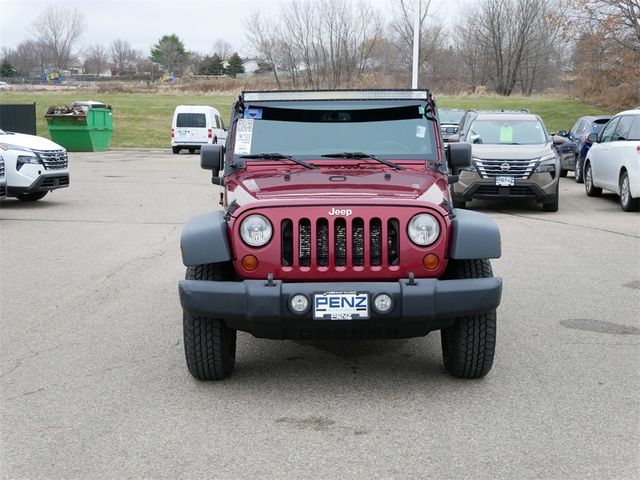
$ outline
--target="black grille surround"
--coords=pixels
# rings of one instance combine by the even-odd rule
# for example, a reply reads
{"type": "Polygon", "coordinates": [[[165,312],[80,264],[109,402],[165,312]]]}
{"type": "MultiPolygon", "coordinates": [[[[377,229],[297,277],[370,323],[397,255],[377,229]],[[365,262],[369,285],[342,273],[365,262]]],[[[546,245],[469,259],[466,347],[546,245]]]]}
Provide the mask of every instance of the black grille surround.
{"type": "Polygon", "coordinates": [[[534,172],[539,162],[538,158],[523,160],[509,160],[483,159],[475,158],[473,163],[479,175],[483,178],[494,178],[500,176],[510,176],[519,179],[529,179],[534,172]]]}
{"type": "Polygon", "coordinates": [[[34,153],[39,157],[43,164],[46,170],[53,170],[66,169],[68,166],[68,156],[66,151],[62,150],[33,150],[34,153]]]}

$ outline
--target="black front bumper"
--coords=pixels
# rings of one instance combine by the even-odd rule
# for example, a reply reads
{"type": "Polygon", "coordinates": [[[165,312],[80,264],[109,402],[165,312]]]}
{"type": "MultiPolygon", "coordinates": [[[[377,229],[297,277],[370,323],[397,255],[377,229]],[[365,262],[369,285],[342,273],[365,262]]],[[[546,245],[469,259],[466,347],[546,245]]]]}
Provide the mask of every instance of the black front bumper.
{"type": "Polygon", "coordinates": [[[539,201],[551,200],[555,195],[547,195],[544,190],[534,183],[519,183],[510,187],[506,187],[483,183],[474,183],[461,194],[454,194],[454,199],[459,200],[468,201],[474,199],[506,199],[510,198],[527,199],[535,199],[539,201]]]}
{"type": "Polygon", "coordinates": [[[273,338],[394,338],[424,336],[431,331],[451,326],[456,317],[496,310],[501,298],[502,278],[488,278],[451,280],[416,279],[412,285],[407,278],[395,282],[293,283],[273,281],[271,285],[261,280],[247,280],[239,282],[184,280],[179,282],[179,291],[182,308],[195,315],[224,319],[229,327],[249,332],[258,337],[273,338]],[[293,313],[289,307],[290,298],[296,294],[305,294],[312,300],[314,294],[335,291],[368,293],[370,306],[370,318],[357,320],[313,320],[311,310],[302,314],[293,313]],[[372,306],[374,296],[380,293],[388,293],[394,300],[393,308],[386,314],[377,313],[372,306]]]}
{"type": "Polygon", "coordinates": [[[12,196],[28,193],[47,192],[55,189],[64,188],[69,186],[69,174],[67,173],[59,174],[49,173],[40,175],[32,184],[27,187],[8,187],[8,194],[12,196]]]}

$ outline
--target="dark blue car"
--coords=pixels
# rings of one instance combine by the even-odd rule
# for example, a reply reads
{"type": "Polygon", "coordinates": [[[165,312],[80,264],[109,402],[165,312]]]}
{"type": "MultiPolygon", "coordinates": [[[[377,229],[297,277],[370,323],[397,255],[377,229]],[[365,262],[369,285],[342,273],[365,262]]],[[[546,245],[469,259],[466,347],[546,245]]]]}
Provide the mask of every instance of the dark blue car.
{"type": "Polygon", "coordinates": [[[561,171],[560,176],[565,177],[568,171],[575,171],[575,181],[578,183],[583,183],[583,169],[585,157],[591,145],[587,138],[590,133],[599,133],[610,119],[610,116],[583,116],[577,120],[569,132],[561,131],[556,134],[567,138],[567,141],[556,146],[561,162],[561,171]]]}

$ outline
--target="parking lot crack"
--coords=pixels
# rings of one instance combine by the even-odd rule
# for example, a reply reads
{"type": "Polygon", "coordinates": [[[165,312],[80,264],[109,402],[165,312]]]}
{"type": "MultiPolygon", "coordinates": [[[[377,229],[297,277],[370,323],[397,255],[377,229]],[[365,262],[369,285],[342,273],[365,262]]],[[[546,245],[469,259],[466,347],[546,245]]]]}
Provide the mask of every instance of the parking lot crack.
{"type": "Polygon", "coordinates": [[[594,231],[599,231],[618,235],[630,238],[640,239],[640,236],[625,233],[612,230],[584,225],[576,224],[545,218],[541,218],[498,210],[498,212],[502,214],[516,217],[544,222],[557,224],[581,228],[594,231]]]}

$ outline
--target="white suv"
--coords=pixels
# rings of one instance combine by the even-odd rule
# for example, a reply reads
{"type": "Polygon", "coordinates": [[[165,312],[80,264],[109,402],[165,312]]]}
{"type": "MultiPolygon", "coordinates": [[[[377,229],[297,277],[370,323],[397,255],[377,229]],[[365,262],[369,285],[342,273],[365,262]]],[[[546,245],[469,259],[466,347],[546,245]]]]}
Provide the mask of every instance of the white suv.
{"type": "Polygon", "coordinates": [[[47,139],[37,136],[7,132],[0,130],[0,153],[4,160],[7,191],[7,197],[15,197],[23,201],[35,201],[39,200],[52,190],[69,186],[68,156],[66,150],[59,145],[47,139]]]}
{"type": "Polygon", "coordinates": [[[640,207],[640,108],[619,112],[607,124],[599,134],[590,134],[587,139],[593,143],[585,159],[584,174],[585,191],[588,196],[600,196],[603,189],[611,191],[619,195],[621,207],[625,211],[638,211],[640,207]]]}

